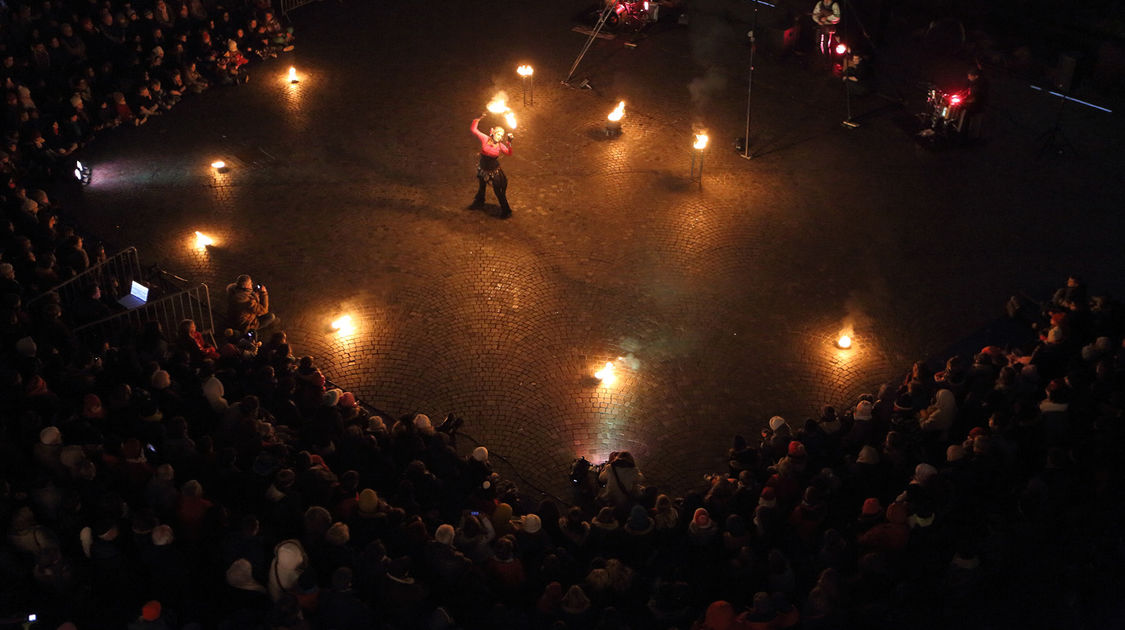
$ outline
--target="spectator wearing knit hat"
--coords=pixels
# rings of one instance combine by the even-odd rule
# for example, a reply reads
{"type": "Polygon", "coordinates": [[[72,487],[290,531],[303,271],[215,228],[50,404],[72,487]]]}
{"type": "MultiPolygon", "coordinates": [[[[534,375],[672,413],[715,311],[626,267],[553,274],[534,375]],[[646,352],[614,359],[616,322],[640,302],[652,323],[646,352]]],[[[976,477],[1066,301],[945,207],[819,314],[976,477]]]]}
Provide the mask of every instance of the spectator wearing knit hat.
{"type": "Polygon", "coordinates": [[[170,630],[170,626],[165,621],[165,612],[160,601],[152,600],[143,605],[140,616],[133,622],[128,625],[128,630],[170,630]]]}
{"type": "Polygon", "coordinates": [[[559,528],[563,538],[563,543],[572,553],[576,553],[586,548],[591,534],[591,524],[586,520],[580,507],[570,507],[565,515],[559,518],[559,528]]]}
{"type": "Polygon", "coordinates": [[[905,549],[909,539],[910,529],[907,523],[908,515],[908,509],[905,503],[895,502],[888,506],[885,513],[887,521],[874,526],[858,538],[858,542],[862,548],[871,551],[897,552],[905,549]]]}
{"type": "Polygon", "coordinates": [[[431,576],[431,583],[436,595],[450,595],[457,586],[462,578],[466,576],[472,567],[472,562],[453,545],[456,534],[455,528],[449,524],[442,524],[435,531],[434,539],[426,542],[423,551],[425,574],[431,576]]]}

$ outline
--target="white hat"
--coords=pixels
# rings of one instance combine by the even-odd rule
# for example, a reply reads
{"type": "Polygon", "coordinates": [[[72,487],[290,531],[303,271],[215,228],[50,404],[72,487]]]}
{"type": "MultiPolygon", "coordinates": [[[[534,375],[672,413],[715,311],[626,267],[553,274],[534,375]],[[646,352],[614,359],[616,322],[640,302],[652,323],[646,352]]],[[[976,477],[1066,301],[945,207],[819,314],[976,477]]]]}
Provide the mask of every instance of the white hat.
{"type": "Polygon", "coordinates": [[[780,416],[772,416],[769,421],[769,426],[772,431],[778,431],[782,426],[786,426],[787,424],[786,420],[780,416]]]}
{"type": "Polygon", "coordinates": [[[484,462],[488,460],[489,453],[486,447],[482,446],[477,446],[472,452],[472,458],[476,461],[480,462],[484,462]]]}
{"type": "Polygon", "coordinates": [[[858,403],[857,404],[853,415],[855,420],[867,421],[872,419],[873,413],[873,404],[869,401],[863,400],[858,403]]]}
{"type": "Polygon", "coordinates": [[[539,532],[542,526],[541,519],[535,514],[526,514],[522,520],[522,528],[525,532],[533,534],[539,532]]]}
{"type": "Polygon", "coordinates": [[[40,442],[45,445],[56,445],[61,443],[61,432],[56,426],[50,426],[41,430],[40,435],[40,442]]]}

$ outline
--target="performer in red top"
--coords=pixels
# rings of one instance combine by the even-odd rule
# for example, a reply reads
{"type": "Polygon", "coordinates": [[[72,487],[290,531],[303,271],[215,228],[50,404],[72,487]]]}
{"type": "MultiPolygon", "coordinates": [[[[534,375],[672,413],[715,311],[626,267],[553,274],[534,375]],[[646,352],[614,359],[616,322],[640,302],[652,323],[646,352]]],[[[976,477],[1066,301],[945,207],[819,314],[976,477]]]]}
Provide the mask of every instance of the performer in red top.
{"type": "Polygon", "coordinates": [[[477,209],[484,207],[484,202],[486,185],[490,181],[501,208],[501,218],[511,217],[511,211],[506,198],[507,178],[500,166],[499,157],[502,153],[506,155],[512,155],[511,144],[514,136],[510,133],[505,134],[504,128],[499,126],[491,128],[489,134],[485,134],[478,129],[479,123],[484,114],[472,121],[471,130],[481,143],[480,156],[477,174],[479,185],[478,191],[470,208],[477,209]]]}

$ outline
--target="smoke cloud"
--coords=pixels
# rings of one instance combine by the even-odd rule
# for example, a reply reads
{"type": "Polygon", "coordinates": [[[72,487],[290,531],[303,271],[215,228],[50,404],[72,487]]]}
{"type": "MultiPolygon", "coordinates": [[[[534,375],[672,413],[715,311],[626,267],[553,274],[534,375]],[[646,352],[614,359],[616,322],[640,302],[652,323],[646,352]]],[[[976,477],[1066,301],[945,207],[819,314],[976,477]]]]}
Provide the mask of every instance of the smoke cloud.
{"type": "Polygon", "coordinates": [[[719,94],[726,88],[727,78],[725,74],[720,68],[712,66],[708,68],[702,77],[697,77],[689,83],[688,88],[694,105],[698,108],[705,107],[713,97],[719,94]]]}
{"type": "Polygon", "coordinates": [[[689,37],[693,59],[700,67],[705,69],[703,75],[692,80],[688,86],[693,103],[697,109],[705,107],[711,99],[718,95],[726,88],[727,80],[723,67],[730,52],[733,38],[733,28],[729,20],[725,18],[721,0],[704,0],[693,14],[689,29],[689,37]]]}

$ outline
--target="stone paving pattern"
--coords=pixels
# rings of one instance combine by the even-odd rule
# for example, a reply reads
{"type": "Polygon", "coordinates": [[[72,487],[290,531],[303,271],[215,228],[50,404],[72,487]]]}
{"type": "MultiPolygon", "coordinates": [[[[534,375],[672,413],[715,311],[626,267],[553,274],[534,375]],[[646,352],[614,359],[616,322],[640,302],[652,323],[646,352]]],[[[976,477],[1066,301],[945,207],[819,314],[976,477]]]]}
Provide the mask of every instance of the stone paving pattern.
{"type": "MultiPolygon", "coordinates": [[[[83,226],[118,246],[137,245],[143,260],[208,283],[221,309],[225,284],[244,271],[269,286],[272,303],[299,354],[313,354],[332,379],[392,414],[425,411],[436,421],[451,411],[467,419],[463,431],[505,457],[526,482],[565,497],[569,464],[579,454],[600,462],[613,450],[631,449],[652,483],[679,492],[719,467],[734,432],[753,437],[774,413],[798,423],[828,403],[842,408],[999,315],[1009,293],[1043,295],[1073,270],[1085,274],[1094,286],[1120,288],[1122,194],[1109,177],[1120,157],[1118,121],[1074,111],[1065,119],[1080,156],[1037,156],[1036,132],[1049,126],[1055,108],[1014,82],[997,82],[990,143],[977,149],[935,153],[918,147],[901,125],[903,113],[874,96],[856,102],[864,127],[845,130],[840,85],[808,60],[760,57],[754,78],[753,161],[742,160],[731,148],[745,117],[745,9],[702,4],[688,27],[662,29],[628,49],[621,39],[597,43],[577,74],[589,77],[595,90],[571,90],[559,84],[585,39],[569,30],[577,4],[342,2],[331,0],[297,12],[298,51],[255,68],[249,86],[211,92],[142,127],[98,142],[90,151],[96,178],[78,201],[83,226]],[[468,125],[498,88],[506,90],[519,118],[514,157],[504,158],[514,218],[465,209],[475,189],[475,146],[468,125]],[[702,127],[712,134],[700,185],[689,182],[692,132],[702,127]],[[623,135],[610,139],[603,133],[604,118],[620,98],[628,101],[623,135]],[[534,106],[522,107],[516,65],[535,65],[534,106]],[[727,86],[697,100],[686,87],[707,69],[727,86]],[[617,361],[619,382],[606,388],[591,377],[607,361],[617,361]],[[359,329],[344,340],[329,325],[340,314],[351,314],[359,329]],[[839,351],[832,341],[844,327],[853,326],[857,348],[839,351]],[[197,228],[217,239],[208,252],[190,247],[197,228]],[[296,86],[283,79],[291,63],[303,77],[296,86]],[[207,166],[216,157],[231,165],[223,174],[207,166]]],[[[918,107],[919,89],[905,94],[918,107]]]]}

